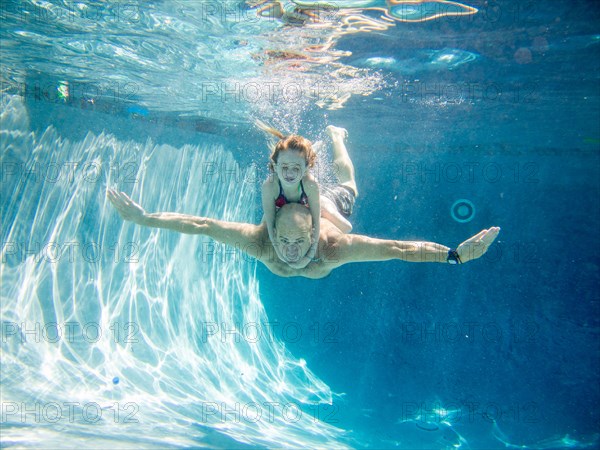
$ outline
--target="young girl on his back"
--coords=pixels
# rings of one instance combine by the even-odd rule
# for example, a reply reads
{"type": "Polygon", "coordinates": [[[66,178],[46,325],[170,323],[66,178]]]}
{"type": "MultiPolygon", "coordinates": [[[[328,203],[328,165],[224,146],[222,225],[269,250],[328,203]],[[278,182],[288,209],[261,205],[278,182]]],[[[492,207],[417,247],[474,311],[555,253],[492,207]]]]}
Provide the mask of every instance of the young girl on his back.
{"type": "MultiPolygon", "coordinates": [[[[264,131],[279,138],[277,144],[273,145],[269,163],[269,168],[272,173],[262,185],[262,200],[264,215],[270,239],[280,259],[287,261],[289,265],[295,268],[303,268],[314,258],[319,240],[320,226],[320,216],[325,217],[344,233],[350,232],[352,227],[347,218],[351,211],[356,190],[353,178],[353,169],[343,142],[346,130],[329,125],[326,130],[334,142],[334,160],[338,160],[340,167],[346,167],[343,176],[351,187],[342,187],[343,196],[335,190],[341,187],[328,188],[322,198],[317,182],[309,171],[315,164],[317,157],[310,141],[299,135],[286,135],[259,121],[256,121],[257,126],[264,131]],[[287,203],[299,203],[309,208],[312,218],[311,245],[306,255],[298,255],[297,261],[291,263],[289,254],[283,259],[275,234],[275,218],[277,210],[287,203]],[[348,199],[347,189],[353,192],[352,199],[348,199]],[[346,215],[340,213],[339,207],[346,215]]],[[[296,248],[301,248],[304,242],[299,242],[296,248]]]]}
{"type": "MultiPolygon", "coordinates": [[[[312,244],[305,255],[298,255],[297,261],[289,263],[289,255],[283,259],[278,245],[273,245],[280,259],[287,260],[289,265],[295,268],[303,268],[313,259],[319,242],[320,224],[320,209],[319,186],[308,170],[314,166],[317,157],[309,140],[297,135],[291,135],[287,136],[257,120],[257,125],[264,131],[278,137],[279,141],[272,148],[269,164],[269,168],[272,173],[262,185],[262,203],[269,236],[272,243],[276,244],[275,227],[275,217],[277,210],[287,203],[299,203],[309,208],[312,218],[313,229],[311,235],[312,244]]],[[[298,248],[302,247],[302,243],[298,243],[298,248]]]]}

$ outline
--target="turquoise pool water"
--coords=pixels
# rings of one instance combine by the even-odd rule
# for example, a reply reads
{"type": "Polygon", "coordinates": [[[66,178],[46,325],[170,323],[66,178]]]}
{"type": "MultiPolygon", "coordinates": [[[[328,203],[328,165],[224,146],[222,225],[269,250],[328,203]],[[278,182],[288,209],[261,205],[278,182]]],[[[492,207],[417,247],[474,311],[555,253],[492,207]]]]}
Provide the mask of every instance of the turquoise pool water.
{"type": "Polygon", "coordinates": [[[1,446],[24,448],[594,448],[598,447],[598,243],[600,144],[598,58],[600,49],[599,10],[592,2],[521,3],[385,2],[263,2],[254,6],[241,1],[113,2],[2,2],[1,212],[2,216],[1,350],[1,446]],[[313,140],[320,155],[316,175],[325,182],[334,178],[325,126],[345,126],[360,193],[352,220],[355,233],[393,239],[424,239],[454,246],[487,226],[502,226],[500,238],[482,259],[460,267],[392,262],[346,265],[322,280],[278,278],[243,253],[205,238],[143,228],[122,221],[104,196],[109,186],[126,192],[150,211],[172,211],[256,224],[262,218],[259,189],[266,173],[266,141],[251,125],[256,117],[313,140]]]}

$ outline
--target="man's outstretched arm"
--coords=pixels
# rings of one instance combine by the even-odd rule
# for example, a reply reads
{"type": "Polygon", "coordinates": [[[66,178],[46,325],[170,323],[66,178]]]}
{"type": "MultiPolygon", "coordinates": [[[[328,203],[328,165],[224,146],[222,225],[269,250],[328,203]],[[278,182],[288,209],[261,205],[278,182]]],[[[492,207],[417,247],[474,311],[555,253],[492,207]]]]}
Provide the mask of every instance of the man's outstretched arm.
{"type": "Polygon", "coordinates": [[[240,249],[251,256],[260,260],[266,258],[265,246],[261,239],[260,227],[252,224],[221,221],[213,219],[183,214],[166,212],[148,213],[124,193],[108,189],[107,197],[124,219],[146,227],[161,228],[187,234],[196,234],[205,235],[217,241],[240,249]]]}
{"type": "MultiPolygon", "coordinates": [[[[447,263],[450,247],[431,242],[415,241],[401,241],[377,239],[359,235],[342,235],[338,241],[333,243],[330,249],[326,252],[328,261],[339,266],[347,263],[354,262],[382,261],[396,259],[412,262],[432,262],[447,263]]],[[[456,250],[457,262],[464,263],[482,256],[497,237],[500,230],[499,226],[484,230],[460,244],[456,250]]]]}

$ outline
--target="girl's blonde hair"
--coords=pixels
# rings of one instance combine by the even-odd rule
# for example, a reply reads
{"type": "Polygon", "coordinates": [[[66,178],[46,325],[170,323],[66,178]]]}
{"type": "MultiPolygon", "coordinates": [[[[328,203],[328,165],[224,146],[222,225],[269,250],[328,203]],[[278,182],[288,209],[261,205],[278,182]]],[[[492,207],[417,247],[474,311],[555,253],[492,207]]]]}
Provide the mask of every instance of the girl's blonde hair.
{"type": "Polygon", "coordinates": [[[269,141],[269,147],[271,151],[270,160],[268,166],[271,171],[274,171],[274,167],[277,163],[278,157],[280,152],[288,150],[298,151],[304,157],[308,168],[312,168],[317,160],[317,156],[309,140],[299,135],[288,135],[288,136],[259,120],[255,121],[256,126],[264,132],[279,138],[278,142],[269,141]]]}

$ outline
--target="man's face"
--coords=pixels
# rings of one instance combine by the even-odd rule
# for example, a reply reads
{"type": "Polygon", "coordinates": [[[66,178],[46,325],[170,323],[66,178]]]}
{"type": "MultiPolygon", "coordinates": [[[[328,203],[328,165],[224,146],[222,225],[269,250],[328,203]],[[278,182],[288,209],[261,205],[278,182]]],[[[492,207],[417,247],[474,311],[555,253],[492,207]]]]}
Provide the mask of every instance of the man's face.
{"type": "MultiPolygon", "coordinates": [[[[290,263],[296,262],[306,255],[311,245],[311,226],[309,221],[303,220],[306,217],[290,216],[278,221],[276,228],[276,240],[285,262],[290,263]]],[[[281,210],[280,213],[285,215],[288,212],[281,210]]]]}

